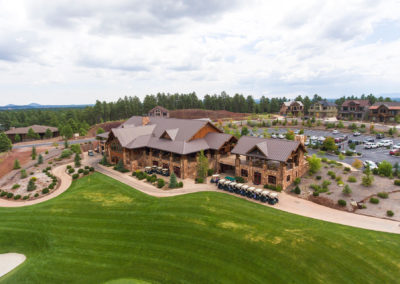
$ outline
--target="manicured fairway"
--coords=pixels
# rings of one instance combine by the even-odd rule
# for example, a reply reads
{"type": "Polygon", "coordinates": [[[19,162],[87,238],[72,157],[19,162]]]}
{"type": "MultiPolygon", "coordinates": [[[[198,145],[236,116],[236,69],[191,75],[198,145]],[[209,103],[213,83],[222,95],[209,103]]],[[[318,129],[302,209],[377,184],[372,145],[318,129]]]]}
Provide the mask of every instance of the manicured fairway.
{"type": "Polygon", "coordinates": [[[75,182],[67,192],[50,201],[24,208],[0,208],[0,253],[15,252],[26,254],[27,260],[21,266],[1,279],[3,283],[104,283],[137,283],[155,282],[164,283],[330,283],[394,283],[400,280],[400,236],[352,228],[318,221],[286,213],[221,193],[206,192],[161,199],[148,196],[103,175],[97,173],[75,182]]]}

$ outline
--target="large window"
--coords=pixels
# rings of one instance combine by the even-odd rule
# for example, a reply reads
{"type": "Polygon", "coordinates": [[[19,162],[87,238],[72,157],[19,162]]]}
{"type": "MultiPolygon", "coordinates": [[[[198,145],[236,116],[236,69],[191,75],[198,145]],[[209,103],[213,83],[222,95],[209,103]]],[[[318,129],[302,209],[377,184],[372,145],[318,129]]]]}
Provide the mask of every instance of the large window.
{"type": "Polygon", "coordinates": [[[274,176],[269,175],[268,178],[268,184],[276,184],[276,177],[274,176]]]}
{"type": "Polygon", "coordinates": [[[241,172],[241,176],[244,177],[248,177],[248,171],[244,169],[242,169],[241,172]]]}

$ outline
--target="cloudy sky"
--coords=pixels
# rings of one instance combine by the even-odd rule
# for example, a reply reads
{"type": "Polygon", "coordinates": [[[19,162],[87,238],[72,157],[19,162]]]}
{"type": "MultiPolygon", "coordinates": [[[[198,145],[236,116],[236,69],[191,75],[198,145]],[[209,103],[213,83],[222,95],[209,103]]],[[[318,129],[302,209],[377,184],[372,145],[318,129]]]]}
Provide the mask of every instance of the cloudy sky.
{"type": "Polygon", "coordinates": [[[377,94],[400,94],[400,0],[380,0],[357,1],[349,0],[305,1],[274,0],[268,1],[246,0],[145,0],[96,0],[40,1],[0,0],[0,105],[35,103],[55,104],[92,103],[97,99],[110,101],[126,95],[137,95],[142,98],[147,93],[166,92],[195,92],[201,96],[221,92],[250,94],[259,97],[263,95],[293,97],[299,94],[317,94],[332,98],[344,95],[377,94]]]}

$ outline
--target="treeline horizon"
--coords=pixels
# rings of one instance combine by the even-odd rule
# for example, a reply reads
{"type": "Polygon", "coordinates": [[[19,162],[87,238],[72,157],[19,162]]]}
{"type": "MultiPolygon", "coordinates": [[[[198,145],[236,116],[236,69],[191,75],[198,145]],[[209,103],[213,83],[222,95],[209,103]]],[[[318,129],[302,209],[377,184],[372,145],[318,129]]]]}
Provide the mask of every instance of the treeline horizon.
{"type": "MultiPolygon", "coordinates": [[[[99,101],[98,99],[93,106],[88,106],[84,108],[36,109],[14,110],[8,110],[0,111],[0,124],[5,131],[12,127],[23,127],[36,124],[57,127],[61,130],[65,125],[69,124],[75,133],[87,131],[89,125],[110,121],[123,120],[135,115],[146,115],[150,109],[158,105],[166,108],[170,110],[185,109],[223,110],[240,113],[278,113],[283,102],[290,101],[285,97],[278,97],[270,98],[263,96],[259,99],[254,99],[252,95],[245,96],[238,94],[231,96],[224,92],[220,94],[206,95],[201,99],[199,99],[196,92],[184,94],[171,94],[159,93],[155,95],[146,95],[143,100],[136,96],[126,96],[113,102],[99,101]]],[[[393,101],[389,98],[376,97],[372,94],[368,95],[363,94],[359,97],[355,96],[342,97],[334,101],[339,106],[347,99],[367,99],[372,104],[378,101],[393,101]]],[[[310,106],[317,101],[324,100],[320,95],[316,94],[311,97],[298,95],[294,100],[301,101],[304,105],[306,115],[310,106]]]]}

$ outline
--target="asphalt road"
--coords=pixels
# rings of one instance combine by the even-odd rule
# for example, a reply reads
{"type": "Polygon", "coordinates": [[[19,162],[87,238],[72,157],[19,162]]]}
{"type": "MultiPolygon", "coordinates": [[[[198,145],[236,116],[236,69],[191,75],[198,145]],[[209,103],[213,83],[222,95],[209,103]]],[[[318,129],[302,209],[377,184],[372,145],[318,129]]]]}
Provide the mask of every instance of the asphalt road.
{"type": "MultiPolygon", "coordinates": [[[[24,148],[35,146],[37,147],[42,146],[46,146],[53,145],[54,142],[45,142],[43,143],[36,143],[20,145],[13,145],[14,150],[15,149],[24,148]]],[[[87,139],[69,140],[68,143],[71,144],[85,143],[86,142],[94,141],[97,139],[93,138],[87,138],[87,139]]],[[[59,141],[55,143],[62,144],[65,142],[61,141],[59,141]]]]}

